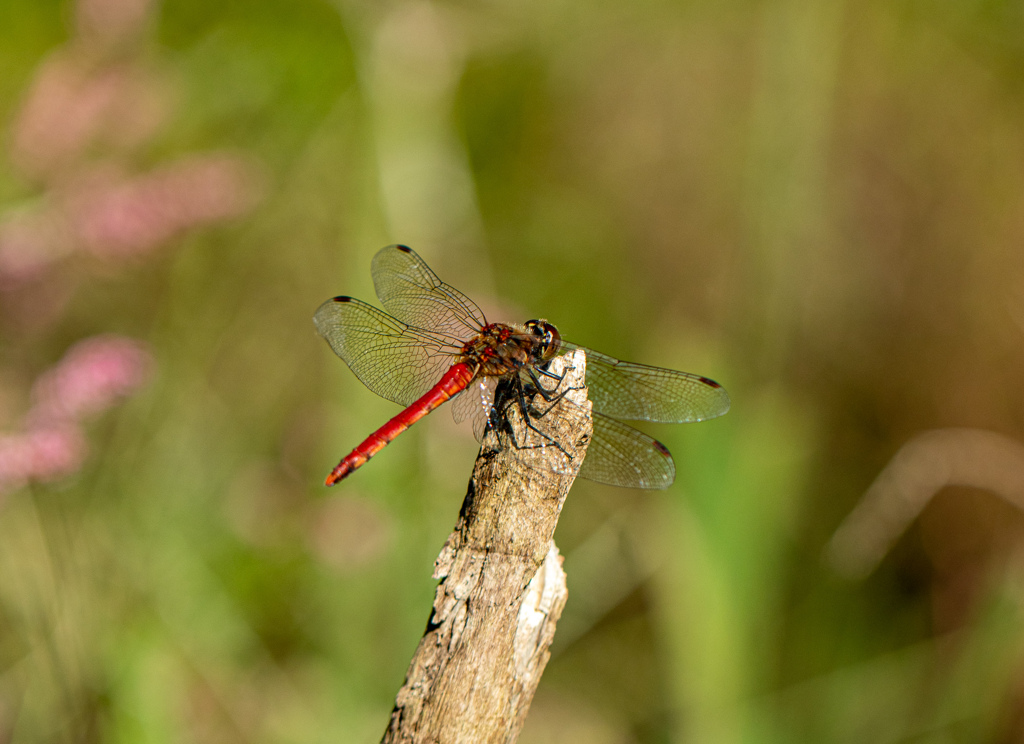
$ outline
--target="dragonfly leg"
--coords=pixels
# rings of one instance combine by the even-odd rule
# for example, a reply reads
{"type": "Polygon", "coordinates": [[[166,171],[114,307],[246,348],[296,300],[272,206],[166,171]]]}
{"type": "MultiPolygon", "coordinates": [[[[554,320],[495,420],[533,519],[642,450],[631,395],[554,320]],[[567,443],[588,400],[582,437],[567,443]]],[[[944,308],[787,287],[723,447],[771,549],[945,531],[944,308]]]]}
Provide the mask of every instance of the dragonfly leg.
{"type": "Polygon", "coordinates": [[[564,369],[561,374],[553,373],[547,368],[550,364],[550,360],[541,367],[530,368],[529,373],[534,382],[538,384],[538,388],[545,390],[539,383],[537,376],[538,374],[547,378],[555,381],[555,389],[561,383],[565,376],[571,368],[564,369]]]}
{"type": "MultiPolygon", "coordinates": [[[[515,376],[505,384],[500,384],[496,394],[495,403],[491,411],[489,425],[497,430],[503,430],[507,435],[516,449],[536,449],[550,446],[554,446],[567,457],[572,458],[557,440],[538,428],[534,423],[534,419],[539,418],[548,413],[567,391],[549,397],[554,401],[545,411],[540,411],[528,401],[528,391],[532,394],[535,389],[533,385],[527,388],[519,377],[515,376]],[[516,434],[507,418],[501,414],[512,402],[509,397],[514,398],[526,427],[550,444],[529,445],[517,441],[516,434]]],[[[549,398],[542,393],[542,397],[549,398]]],[[[537,388],[541,387],[538,383],[537,388]]]]}
{"type": "MultiPolygon", "coordinates": [[[[538,377],[538,373],[544,375],[545,371],[527,367],[526,371],[533,384],[530,387],[530,391],[536,391],[546,402],[552,404],[542,411],[534,405],[535,417],[541,418],[553,409],[556,404],[569,392],[578,388],[567,388],[559,393],[556,393],[552,390],[546,390],[538,377]]],[[[547,376],[557,379],[560,383],[564,377],[564,373],[560,376],[547,372],[547,376]]]]}
{"type": "Polygon", "coordinates": [[[554,373],[545,368],[534,368],[536,372],[543,376],[556,382],[556,386],[563,380],[565,375],[568,370],[564,370],[561,374],[554,373]]]}

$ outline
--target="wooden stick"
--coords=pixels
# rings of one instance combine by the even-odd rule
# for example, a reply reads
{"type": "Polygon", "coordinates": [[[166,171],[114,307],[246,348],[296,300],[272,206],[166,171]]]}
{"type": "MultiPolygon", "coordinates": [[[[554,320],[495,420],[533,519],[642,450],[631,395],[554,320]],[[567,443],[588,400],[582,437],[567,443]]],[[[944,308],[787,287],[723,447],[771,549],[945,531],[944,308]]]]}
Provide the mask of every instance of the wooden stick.
{"type": "MultiPolygon", "coordinates": [[[[547,661],[555,627],[567,597],[565,577],[553,535],[564,500],[583,460],[593,427],[584,384],[585,355],[581,351],[553,361],[550,370],[557,375],[567,370],[556,392],[568,391],[549,413],[532,421],[550,440],[524,425],[517,403],[505,409],[510,432],[487,432],[458,521],[435,563],[434,578],[440,579],[428,625],[410,665],[382,742],[428,742],[437,744],[515,742],[547,661]]],[[[552,406],[537,395],[534,405],[541,410],[552,406]]]]}

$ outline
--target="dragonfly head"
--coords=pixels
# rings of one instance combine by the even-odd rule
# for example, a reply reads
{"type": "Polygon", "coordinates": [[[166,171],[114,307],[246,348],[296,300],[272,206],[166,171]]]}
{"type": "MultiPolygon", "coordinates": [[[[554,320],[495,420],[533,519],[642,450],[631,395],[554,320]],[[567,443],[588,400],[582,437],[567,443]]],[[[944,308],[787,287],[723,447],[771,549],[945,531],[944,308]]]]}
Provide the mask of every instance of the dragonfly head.
{"type": "Polygon", "coordinates": [[[542,319],[534,319],[526,322],[525,326],[528,331],[539,339],[540,347],[540,356],[543,361],[549,361],[558,353],[561,342],[561,337],[557,329],[553,325],[542,319]]]}

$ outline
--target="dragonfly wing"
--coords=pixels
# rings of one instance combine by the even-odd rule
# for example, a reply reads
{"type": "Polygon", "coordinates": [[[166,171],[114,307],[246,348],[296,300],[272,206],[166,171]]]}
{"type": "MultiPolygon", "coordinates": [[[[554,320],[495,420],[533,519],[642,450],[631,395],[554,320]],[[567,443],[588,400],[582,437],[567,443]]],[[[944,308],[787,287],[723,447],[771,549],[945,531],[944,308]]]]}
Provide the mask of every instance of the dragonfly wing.
{"type": "Polygon", "coordinates": [[[314,325],[335,353],[345,361],[360,381],[376,394],[404,406],[411,404],[435,385],[454,362],[459,349],[453,346],[447,337],[412,327],[370,305],[350,297],[337,297],[322,304],[314,314],[314,325]]]}
{"type": "Polygon", "coordinates": [[[407,324],[462,340],[472,337],[486,324],[486,318],[478,306],[464,294],[442,281],[412,249],[401,245],[390,245],[378,252],[373,260],[371,270],[377,295],[387,311],[407,324]]]}
{"type": "MultiPolygon", "coordinates": [[[[586,380],[594,411],[617,419],[677,423],[702,421],[720,416],[729,410],[731,400],[723,387],[711,379],[688,373],[624,361],[584,348],[587,358],[586,380]]],[[[570,343],[562,343],[566,349],[583,348],[570,343]]]]}
{"type": "Polygon", "coordinates": [[[663,489],[671,485],[675,477],[675,467],[670,453],[661,443],[636,429],[599,413],[593,413],[593,435],[578,476],[597,482],[615,486],[643,489],[663,489]]]}
{"type": "Polygon", "coordinates": [[[493,407],[497,379],[492,377],[479,377],[452,401],[452,411],[455,422],[460,423],[469,418],[472,422],[473,430],[476,440],[481,442],[488,422],[489,415],[493,407]]]}

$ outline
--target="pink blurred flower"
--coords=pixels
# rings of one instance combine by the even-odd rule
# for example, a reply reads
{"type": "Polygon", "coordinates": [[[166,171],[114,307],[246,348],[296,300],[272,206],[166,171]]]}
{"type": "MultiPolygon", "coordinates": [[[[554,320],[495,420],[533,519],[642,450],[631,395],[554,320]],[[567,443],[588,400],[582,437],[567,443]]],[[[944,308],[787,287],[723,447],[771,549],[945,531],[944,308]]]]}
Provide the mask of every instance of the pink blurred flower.
{"type": "Polygon", "coordinates": [[[77,26],[80,34],[87,38],[95,38],[111,41],[120,41],[137,35],[150,14],[152,0],[78,0],[76,7],[77,26]]]}
{"type": "Polygon", "coordinates": [[[0,436],[0,494],[20,488],[30,480],[49,481],[71,474],[81,466],[87,450],[84,438],[79,428],[73,425],[59,425],[31,429],[24,433],[0,436]]]}
{"type": "Polygon", "coordinates": [[[249,210],[258,200],[262,182],[260,171],[246,158],[219,153],[191,157],[133,178],[112,167],[97,167],[74,179],[33,209],[10,213],[0,220],[0,290],[39,277],[55,262],[79,249],[108,260],[145,255],[188,230],[238,216],[249,210]]]}
{"type": "Polygon", "coordinates": [[[95,172],[74,187],[69,195],[67,208],[72,231],[85,249],[100,257],[124,257],[146,253],[188,229],[238,216],[248,210],[255,202],[258,190],[253,184],[259,180],[255,168],[242,158],[225,153],[193,157],[134,178],[119,177],[109,172],[95,172]]]}
{"type": "Polygon", "coordinates": [[[39,277],[55,261],[74,250],[64,217],[47,203],[28,209],[9,212],[0,223],[0,290],[39,277]]]}
{"type": "Polygon", "coordinates": [[[84,417],[101,412],[136,390],[149,378],[153,360],[141,343],[124,337],[105,335],[88,339],[73,346],[60,362],[38,378],[32,389],[33,406],[26,418],[26,431],[0,436],[0,494],[14,490],[31,481],[51,481],[68,475],[80,468],[88,448],[79,423],[84,417]]]}
{"type": "Polygon", "coordinates": [[[165,118],[172,99],[166,84],[138,54],[110,44],[138,37],[151,14],[155,0],[78,0],[75,7],[79,35],[40,65],[12,129],[11,157],[24,173],[39,180],[45,189],[41,207],[0,218],[0,290],[9,290],[44,275],[54,263],[77,250],[107,259],[144,255],[188,230],[240,215],[252,207],[260,196],[261,177],[253,161],[223,153],[200,154],[137,176],[127,175],[118,163],[130,162],[128,149],[149,139],[165,118]]]}
{"type": "Polygon", "coordinates": [[[25,172],[37,176],[77,156],[93,140],[110,117],[110,113],[126,82],[126,71],[120,67],[93,69],[67,54],[57,54],[41,65],[13,128],[12,157],[25,172]]]}
{"type": "Polygon", "coordinates": [[[141,343],[124,337],[103,335],[81,341],[71,348],[60,362],[37,379],[32,390],[33,406],[27,418],[30,427],[59,422],[75,422],[88,415],[99,413],[135,391],[148,379],[153,365],[151,356],[141,343]]]}
{"type": "MultiPolygon", "coordinates": [[[[49,270],[71,253],[84,251],[106,259],[143,255],[189,229],[234,217],[252,208],[259,196],[261,181],[256,165],[242,157],[221,153],[197,155],[137,176],[127,176],[118,163],[131,162],[129,149],[151,138],[165,117],[171,100],[167,86],[131,47],[152,15],[154,0],[76,0],[77,37],[39,66],[12,128],[11,155],[13,162],[42,186],[42,196],[28,206],[10,210],[0,217],[0,288],[7,318],[13,305],[24,306],[23,316],[39,320],[60,312],[77,276],[49,270]],[[64,290],[57,298],[47,287],[64,290]]],[[[21,432],[0,435],[0,494],[33,480],[50,480],[77,470],[87,453],[81,419],[105,410],[143,385],[152,372],[153,360],[144,345],[122,336],[98,336],[79,343],[32,385],[32,405],[21,432]]]]}
{"type": "Polygon", "coordinates": [[[39,66],[13,127],[11,157],[26,174],[38,178],[52,175],[79,158],[89,146],[101,140],[120,148],[136,145],[150,138],[166,115],[170,98],[164,81],[136,59],[127,59],[116,47],[138,35],[150,13],[152,0],[79,0],[75,7],[79,36],[39,66]]]}

